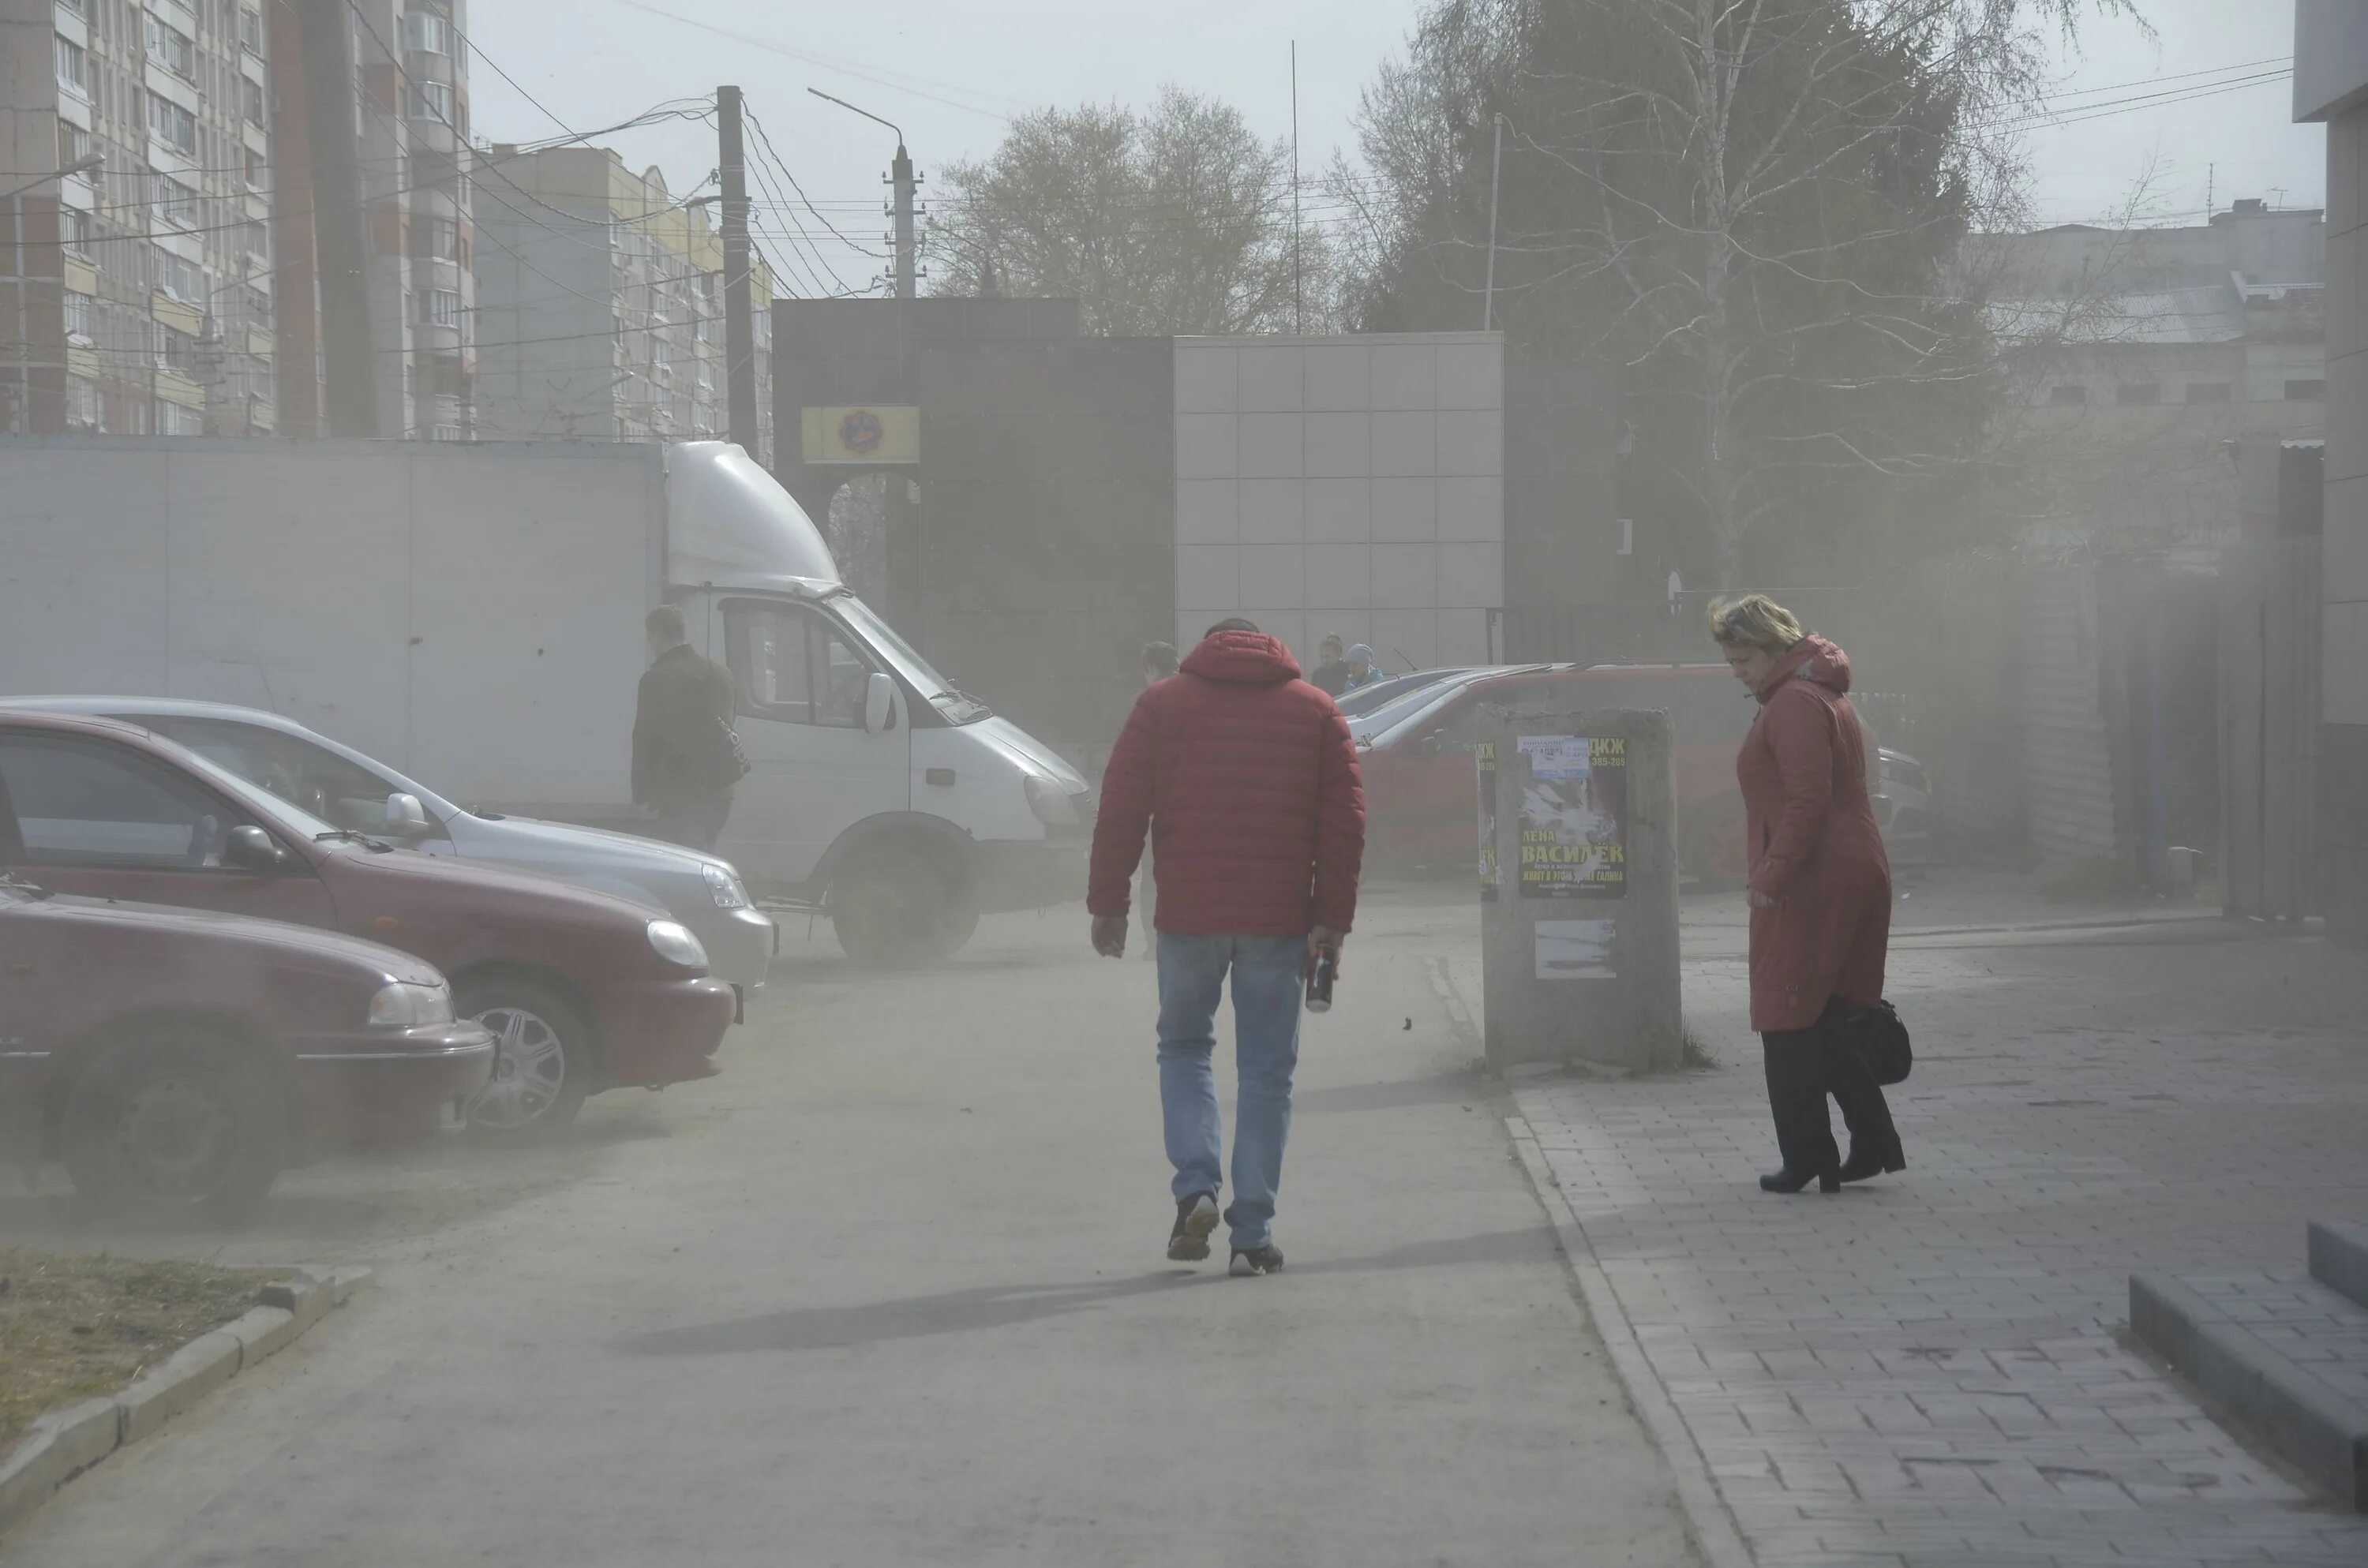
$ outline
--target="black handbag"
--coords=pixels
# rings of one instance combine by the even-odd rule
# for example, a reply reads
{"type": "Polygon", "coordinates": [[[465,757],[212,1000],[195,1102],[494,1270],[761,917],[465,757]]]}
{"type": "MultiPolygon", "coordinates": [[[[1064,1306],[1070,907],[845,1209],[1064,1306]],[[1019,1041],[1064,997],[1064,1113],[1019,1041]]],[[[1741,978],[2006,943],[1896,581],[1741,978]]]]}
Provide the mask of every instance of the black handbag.
{"type": "Polygon", "coordinates": [[[1884,999],[1862,1014],[1858,1021],[1860,1046],[1864,1060],[1878,1086],[1891,1086],[1905,1081],[1910,1074],[1913,1058],[1909,1033],[1891,1003],[1884,999]]]}

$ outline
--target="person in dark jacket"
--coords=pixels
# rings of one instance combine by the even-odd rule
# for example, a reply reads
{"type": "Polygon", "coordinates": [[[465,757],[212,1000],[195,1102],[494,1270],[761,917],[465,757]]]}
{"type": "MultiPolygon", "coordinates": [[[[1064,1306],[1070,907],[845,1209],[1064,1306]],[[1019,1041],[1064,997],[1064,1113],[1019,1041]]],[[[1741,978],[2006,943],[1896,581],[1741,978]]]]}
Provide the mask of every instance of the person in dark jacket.
{"type": "Polygon", "coordinates": [[[1835,643],[1805,632],[1793,615],[1762,595],[1712,606],[1711,629],[1731,668],[1760,705],[1736,758],[1748,839],[1750,1026],[1762,1034],[1767,1082],[1783,1167],[1759,1180],[1763,1189],[1795,1193],[1816,1180],[1823,1191],[1906,1165],[1896,1125],[1860,1048],[1865,1013],[1882,999],[1892,896],[1888,860],[1869,801],[1868,734],[1849,700],[1850,661],[1835,643]],[[1847,1161],[1838,1152],[1826,1107],[1828,1093],[1840,1105],[1852,1142],[1847,1161]]]}
{"type": "Polygon", "coordinates": [[[1105,768],[1087,892],[1094,949],[1108,958],[1124,955],[1130,881],[1150,832],[1159,890],[1156,927],[1160,1003],[1157,1031],[1164,1121],[1177,1210],[1167,1255],[1178,1262],[1205,1259],[1217,1221],[1223,1134],[1212,1066],[1215,1009],[1230,974],[1235,1021],[1239,1119],[1232,1154],[1231,1274],[1267,1275],[1283,1267],[1271,1233],[1289,1121],[1304,975],[1321,952],[1337,954],[1352,925],[1365,832],[1359,761],[1345,722],[1329,698],[1304,680],[1285,645],[1242,619],[1221,620],[1183,661],[1180,673],[1140,695],[1105,768]]]}
{"type": "Polygon", "coordinates": [[[734,788],[744,769],[733,726],[736,707],[735,685],[729,669],[704,657],[689,645],[683,614],[677,606],[662,606],[649,613],[644,625],[653,663],[640,679],[632,748],[632,789],[634,801],[656,811],[656,836],[692,848],[712,851],[729,817],[734,788]]]}
{"type": "Polygon", "coordinates": [[[1337,632],[1324,636],[1318,643],[1318,666],[1305,677],[1308,681],[1337,699],[1350,687],[1352,674],[1345,659],[1346,641],[1337,632]]]}

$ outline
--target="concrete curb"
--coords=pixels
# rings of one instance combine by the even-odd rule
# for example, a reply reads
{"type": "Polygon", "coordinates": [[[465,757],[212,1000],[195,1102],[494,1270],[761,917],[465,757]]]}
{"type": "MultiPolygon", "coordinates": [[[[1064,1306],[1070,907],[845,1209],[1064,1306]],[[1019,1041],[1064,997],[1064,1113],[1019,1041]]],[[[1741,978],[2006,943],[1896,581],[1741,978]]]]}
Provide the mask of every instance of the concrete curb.
{"type": "Polygon", "coordinates": [[[230,1324],[193,1339],[111,1397],[88,1400],[40,1416],[0,1462],[0,1534],[20,1523],[66,1483],[118,1449],[150,1435],[235,1376],[284,1347],[374,1278],[368,1267],[301,1267],[290,1278],[266,1285],[258,1305],[230,1324]]]}
{"type": "Polygon", "coordinates": [[[1751,1568],[1755,1561],[1702,1452],[1645,1354],[1577,1216],[1554,1177],[1531,1127],[1517,1113],[1505,1118],[1516,1153],[1555,1233],[1582,1298],[1632,1403],[1672,1470],[1675,1485],[1693,1540],[1711,1568],[1751,1568]]]}

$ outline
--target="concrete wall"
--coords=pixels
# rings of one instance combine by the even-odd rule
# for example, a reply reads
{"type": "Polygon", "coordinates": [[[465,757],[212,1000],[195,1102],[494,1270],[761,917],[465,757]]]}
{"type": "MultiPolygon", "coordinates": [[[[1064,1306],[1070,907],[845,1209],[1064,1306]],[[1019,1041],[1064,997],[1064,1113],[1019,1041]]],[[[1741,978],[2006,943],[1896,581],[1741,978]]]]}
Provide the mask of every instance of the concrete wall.
{"type": "Polygon", "coordinates": [[[1189,648],[1213,620],[1239,613],[1285,640],[1305,663],[1326,631],[1371,644],[1390,668],[1484,659],[1489,610],[1503,604],[1505,575],[1505,369],[1500,335],[1452,333],[1365,337],[1177,338],[1174,350],[1175,641],[1189,648]]]}
{"type": "Polygon", "coordinates": [[[2328,153],[2326,490],[2323,555],[2322,692],[2320,902],[2332,922],[2356,937],[2368,930],[2368,330],[2363,330],[2361,293],[2368,173],[2368,9],[2351,0],[2299,0],[2295,47],[2297,119],[2327,118],[2328,153]],[[2351,106],[2325,116],[2328,106],[2351,106]]]}

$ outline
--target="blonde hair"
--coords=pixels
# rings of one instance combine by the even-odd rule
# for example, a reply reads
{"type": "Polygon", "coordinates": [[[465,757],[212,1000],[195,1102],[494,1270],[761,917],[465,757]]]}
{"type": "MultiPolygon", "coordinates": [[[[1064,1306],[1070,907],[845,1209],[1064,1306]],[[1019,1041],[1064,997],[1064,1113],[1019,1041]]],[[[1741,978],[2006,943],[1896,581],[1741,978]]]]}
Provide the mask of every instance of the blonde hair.
{"type": "Polygon", "coordinates": [[[1758,648],[1773,653],[1784,653],[1807,635],[1796,617],[1765,595],[1754,593],[1736,598],[1713,601],[1708,611],[1709,627],[1713,639],[1724,646],[1758,648]]]}

